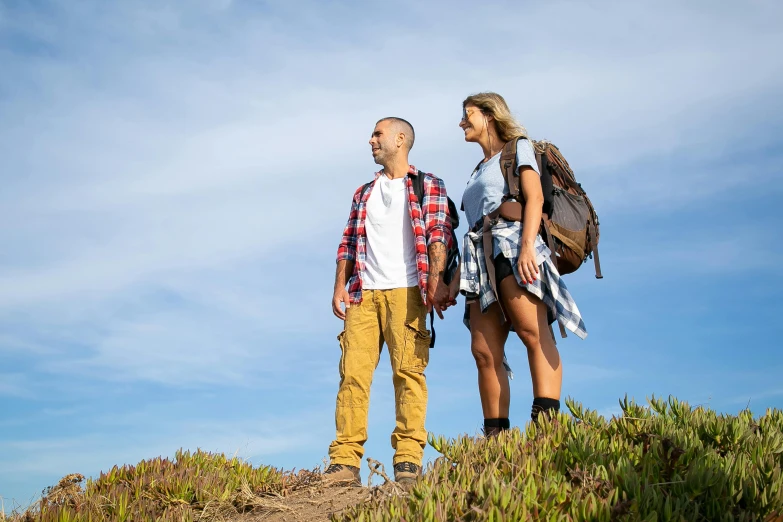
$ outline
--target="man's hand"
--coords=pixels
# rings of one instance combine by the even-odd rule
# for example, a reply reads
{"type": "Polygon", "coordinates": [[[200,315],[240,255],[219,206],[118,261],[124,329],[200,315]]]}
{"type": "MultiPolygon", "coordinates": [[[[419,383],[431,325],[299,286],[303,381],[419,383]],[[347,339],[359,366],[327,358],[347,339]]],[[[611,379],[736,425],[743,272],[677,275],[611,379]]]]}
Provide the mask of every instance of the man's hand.
{"type": "Polygon", "coordinates": [[[449,289],[440,278],[428,284],[427,298],[428,304],[428,311],[434,309],[440,319],[443,319],[444,317],[442,312],[448,308],[449,304],[449,289]]]}
{"type": "Polygon", "coordinates": [[[346,314],[339,304],[344,303],[346,311],[350,306],[350,301],[349,294],[346,289],[346,282],[352,273],[354,266],[354,261],[340,260],[337,264],[335,283],[332,305],[332,310],[335,316],[341,320],[345,320],[346,314]]]}
{"type": "Polygon", "coordinates": [[[333,296],[332,305],[332,310],[335,316],[340,319],[345,320],[346,316],[345,312],[340,305],[344,303],[346,311],[350,307],[350,303],[349,294],[345,288],[336,288],[333,296]]]}

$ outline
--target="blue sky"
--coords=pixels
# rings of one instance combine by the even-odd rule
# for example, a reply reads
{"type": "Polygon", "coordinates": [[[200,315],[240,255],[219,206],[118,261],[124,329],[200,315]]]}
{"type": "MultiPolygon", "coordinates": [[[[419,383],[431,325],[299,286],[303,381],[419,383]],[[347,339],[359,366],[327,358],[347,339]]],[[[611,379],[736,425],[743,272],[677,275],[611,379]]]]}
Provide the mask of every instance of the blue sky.
{"type": "MultiPolygon", "coordinates": [[[[589,265],[566,279],[587,323],[589,338],[561,340],[565,393],[606,414],[616,413],[619,396],[673,395],[726,412],[783,406],[781,327],[783,188],[783,57],[783,7],[776,1],[508,2],[372,2],[260,1],[0,2],[0,494],[6,509],[32,502],[42,489],[72,471],[94,476],[101,470],[186,448],[235,453],[257,464],[306,469],[321,464],[332,437],[341,323],[330,312],[335,252],[354,190],[375,171],[367,142],[375,120],[393,114],[410,120],[418,132],[411,162],[442,177],[456,201],[481,152],[457,128],[464,96],[487,89],[502,93],[532,136],[557,142],[591,196],[602,222],[601,254],[605,280],[595,281],[589,265]]],[[[430,356],[428,430],[449,436],[477,432],[482,420],[467,332],[454,309],[438,327],[438,345],[430,356]]],[[[390,433],[394,426],[391,374],[384,354],[373,387],[367,455],[391,464],[390,433]]],[[[517,376],[512,383],[512,424],[526,422],[532,397],[523,349],[514,342],[507,349],[517,376]]]]}

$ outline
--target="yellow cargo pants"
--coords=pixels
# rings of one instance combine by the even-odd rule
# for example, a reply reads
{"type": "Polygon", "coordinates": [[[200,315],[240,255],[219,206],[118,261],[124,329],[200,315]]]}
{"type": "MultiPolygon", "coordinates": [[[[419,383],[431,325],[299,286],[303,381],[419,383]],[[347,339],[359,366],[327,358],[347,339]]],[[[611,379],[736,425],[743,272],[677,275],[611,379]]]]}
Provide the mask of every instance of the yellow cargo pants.
{"type": "Polygon", "coordinates": [[[341,379],[336,402],[336,438],[329,447],[330,463],[360,467],[366,441],[370,391],[374,372],[379,362],[383,344],[387,345],[391,361],[395,394],[396,426],[391,436],[391,444],[395,451],[393,463],[408,462],[421,465],[427,433],[425,429],[427,390],[424,372],[429,360],[430,335],[426,327],[426,310],[418,287],[384,290],[364,290],[362,303],[346,309],[345,329],[338,337],[342,353],[339,369],[341,379]]]}

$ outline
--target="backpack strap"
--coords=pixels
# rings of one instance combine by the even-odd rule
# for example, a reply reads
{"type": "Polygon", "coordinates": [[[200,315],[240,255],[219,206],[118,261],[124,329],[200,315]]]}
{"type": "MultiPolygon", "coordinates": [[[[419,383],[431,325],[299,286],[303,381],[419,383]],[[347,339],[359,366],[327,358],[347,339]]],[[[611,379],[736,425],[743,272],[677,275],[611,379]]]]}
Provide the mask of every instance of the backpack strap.
{"type": "Polygon", "coordinates": [[[425,173],[419,169],[416,174],[417,175],[411,176],[411,180],[414,192],[415,195],[423,212],[424,184],[425,173]]]}
{"type": "Polygon", "coordinates": [[[595,267],[595,276],[598,280],[603,278],[600,265],[600,260],[598,250],[598,237],[595,222],[595,216],[592,211],[588,221],[588,240],[590,241],[595,267]]]}
{"type": "Polygon", "coordinates": [[[583,192],[582,196],[586,202],[589,210],[587,226],[588,240],[595,266],[595,275],[597,279],[602,279],[603,277],[601,270],[598,249],[598,219],[592,203],[586,193],[583,192]]]}
{"type": "MultiPolygon", "coordinates": [[[[602,279],[603,277],[601,270],[599,257],[598,248],[597,244],[594,244],[592,252],[593,252],[594,261],[596,273],[596,279],[602,279]]],[[[591,220],[590,228],[594,231],[591,234],[591,238],[595,238],[594,227],[591,220]]]]}
{"type": "Polygon", "coordinates": [[[434,349],[435,345],[436,333],[434,327],[434,315],[435,317],[434,309],[431,309],[429,313],[430,317],[430,321],[431,339],[429,347],[434,349]]]}
{"type": "Polygon", "coordinates": [[[518,138],[514,138],[505,144],[501,152],[499,163],[505,179],[509,188],[509,196],[522,203],[524,198],[521,192],[521,183],[520,178],[517,172],[517,144],[518,138]]]}

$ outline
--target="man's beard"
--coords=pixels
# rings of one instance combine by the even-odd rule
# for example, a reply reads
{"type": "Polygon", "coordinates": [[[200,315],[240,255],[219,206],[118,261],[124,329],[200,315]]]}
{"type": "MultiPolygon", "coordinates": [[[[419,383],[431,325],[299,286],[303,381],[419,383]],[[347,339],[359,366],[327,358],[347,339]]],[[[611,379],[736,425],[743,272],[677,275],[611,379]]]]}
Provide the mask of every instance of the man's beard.
{"type": "Polygon", "coordinates": [[[379,150],[377,154],[373,156],[374,161],[375,163],[380,165],[385,166],[386,161],[386,154],[383,150],[379,150]]]}

